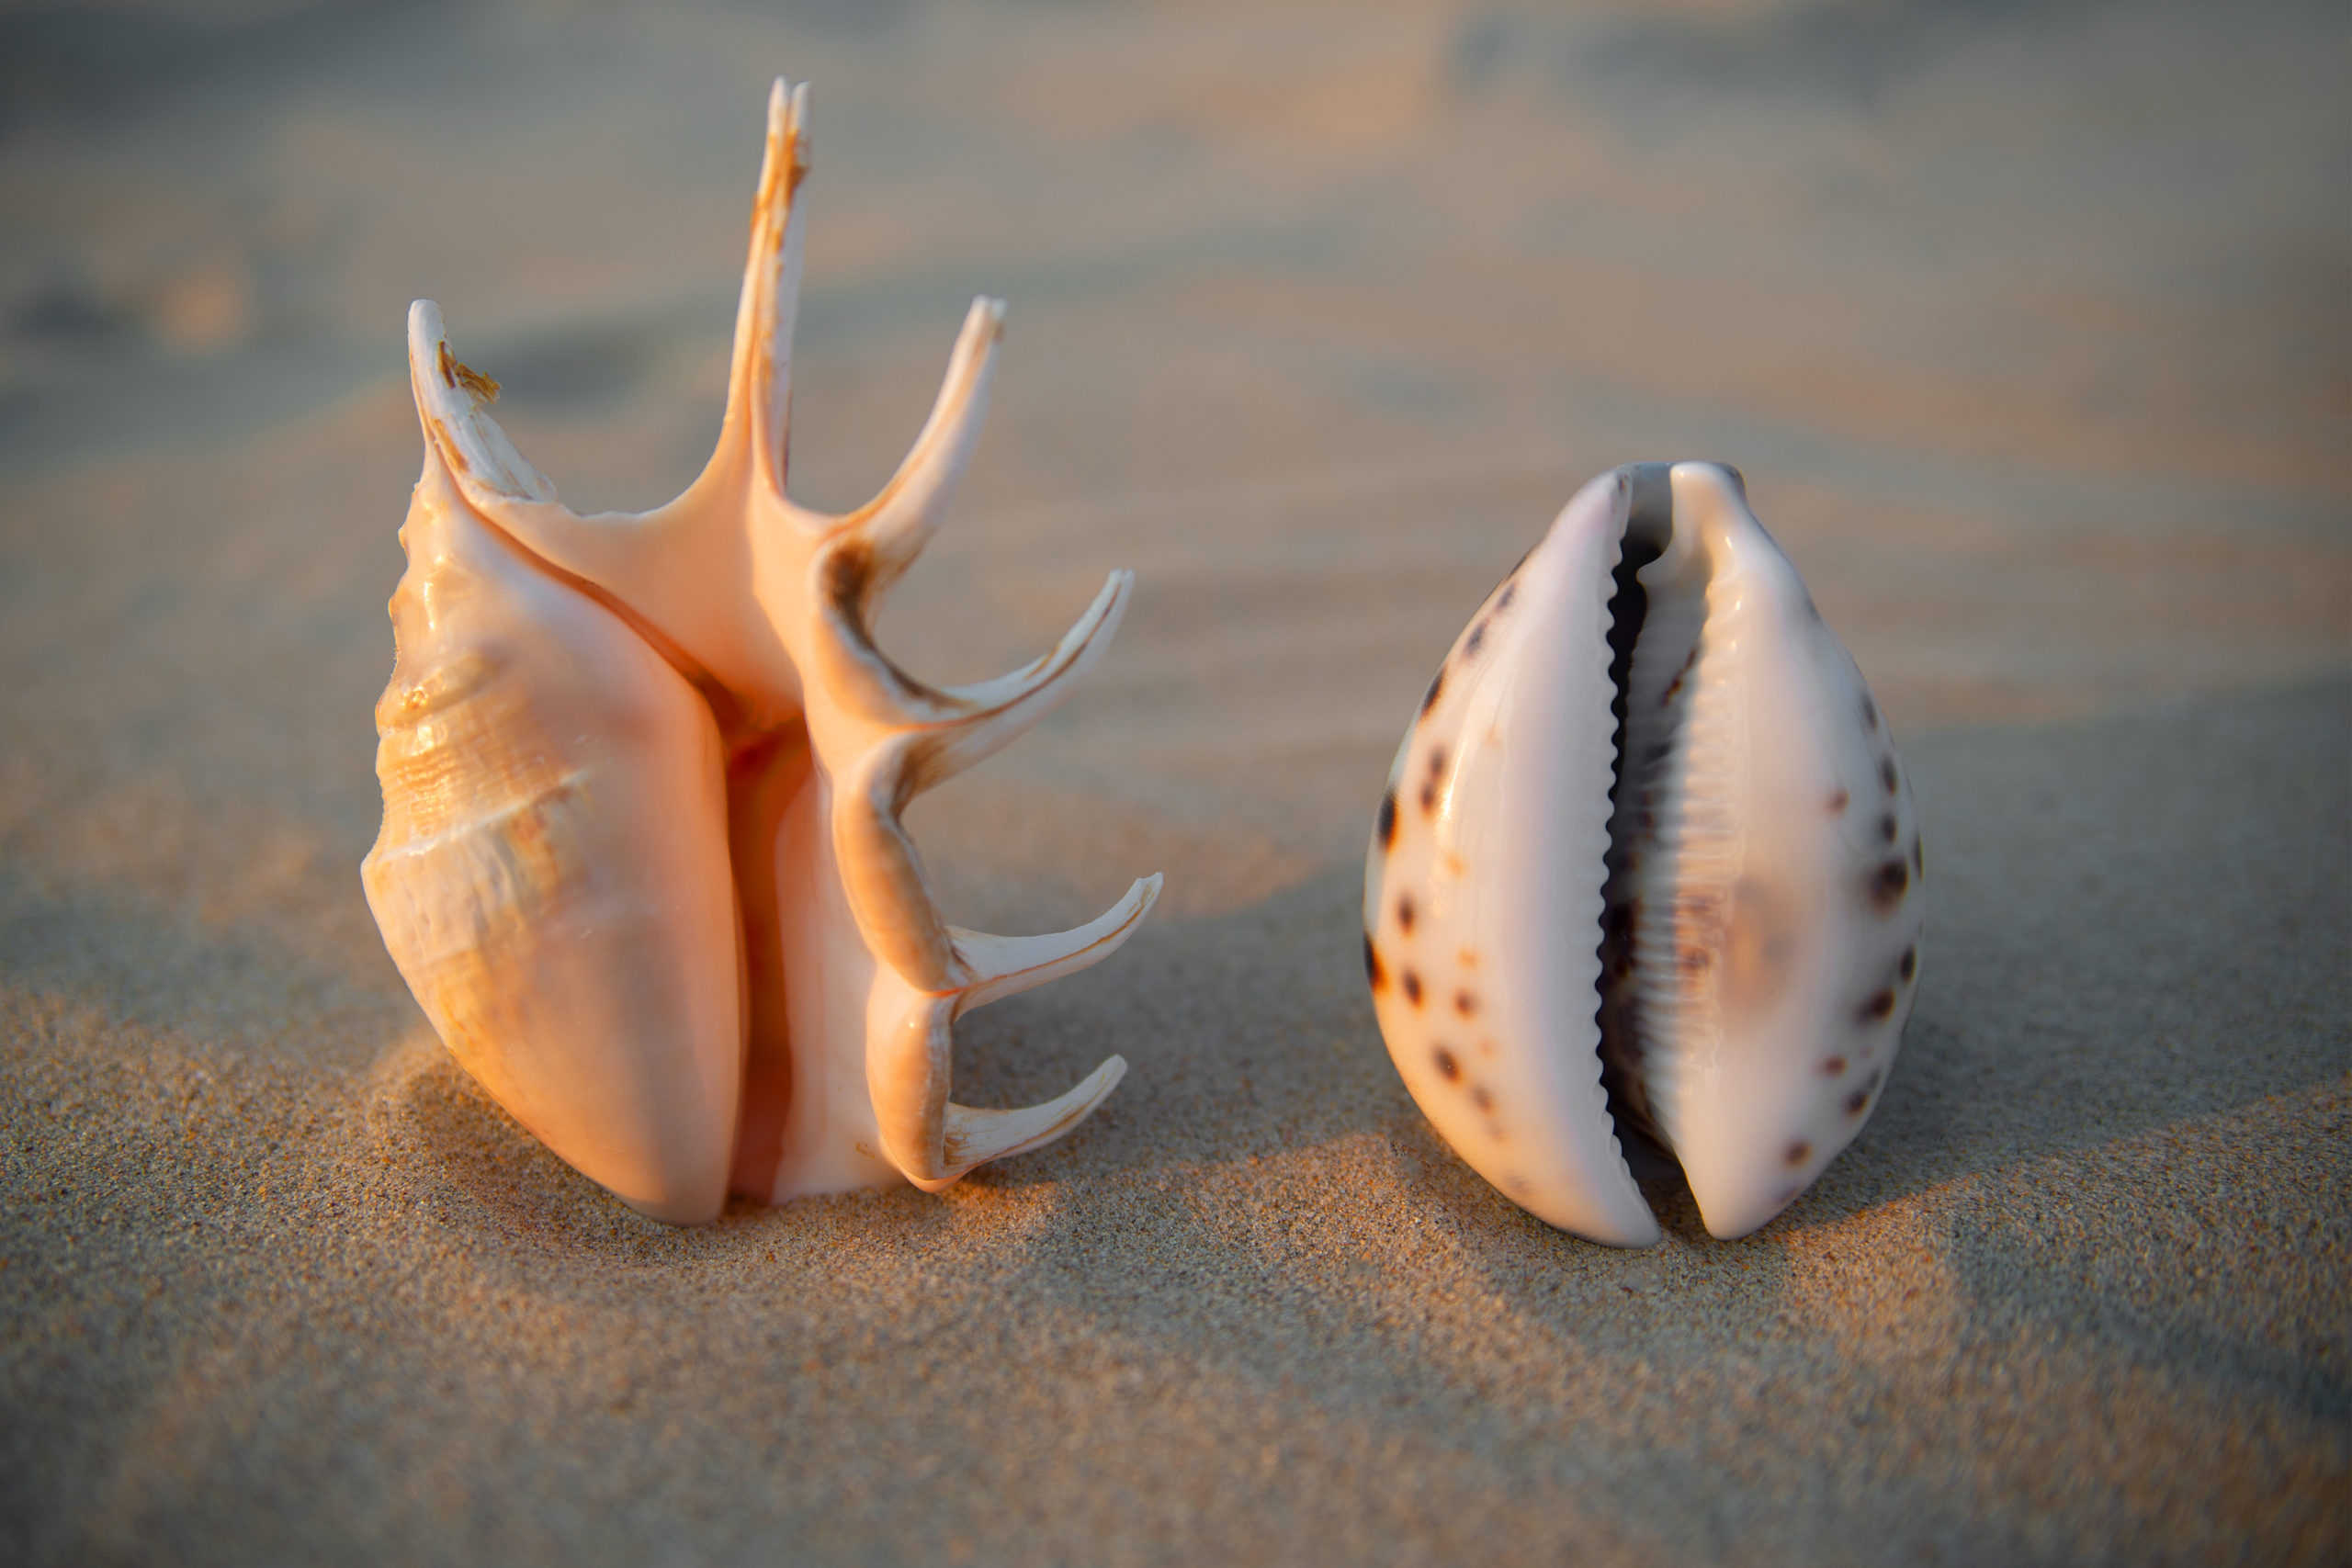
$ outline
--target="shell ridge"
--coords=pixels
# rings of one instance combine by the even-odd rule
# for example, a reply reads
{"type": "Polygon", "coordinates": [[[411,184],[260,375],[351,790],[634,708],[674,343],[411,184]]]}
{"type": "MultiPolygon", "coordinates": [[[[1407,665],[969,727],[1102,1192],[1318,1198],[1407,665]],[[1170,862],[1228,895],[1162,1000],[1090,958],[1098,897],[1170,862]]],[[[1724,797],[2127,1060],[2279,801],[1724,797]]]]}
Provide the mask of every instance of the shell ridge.
{"type": "Polygon", "coordinates": [[[1548,1222],[1621,1245],[1651,1245],[1659,1233],[1624,1161],[1608,1112],[1592,1007],[1562,1006],[1564,998],[1594,995],[1611,759],[1578,745],[1555,719],[1560,705],[1607,712],[1606,571],[1595,588],[1587,569],[1617,548],[1624,502],[1607,476],[1568,503],[1547,534],[1486,600],[1448,651],[1397,753],[1366,861],[1365,957],[1381,1027],[1401,1077],[1433,1128],[1484,1178],[1548,1222]]]}
{"type": "Polygon", "coordinates": [[[1617,530],[1569,560],[1570,525],[1610,475],[1588,487],[1456,643],[1392,766],[1365,868],[1365,964],[1381,1026],[1401,1077],[1442,1137],[1495,1186],[1549,1224],[1604,1241],[1628,1241],[1588,1204],[1528,1179],[1530,1157],[1556,1176],[1607,1185],[1603,1168],[1624,1172],[1623,1125],[1656,1135],[1680,1161],[1709,1231],[1723,1239],[1747,1233],[1784,1208],[1867,1118],[1908,1015],[1917,970],[1923,860],[1911,797],[1873,701],[1788,562],[1751,517],[1736,474],[1708,464],[1641,464],[1615,472],[1617,530]],[[1526,1071],[1560,1119],[1530,1130],[1545,1149],[1506,1157],[1461,1102],[1493,1111],[1478,1062],[1455,1051],[1437,1005],[1448,979],[1422,958],[1480,926],[1543,933],[1526,952],[1498,940],[1478,967],[1499,1020],[1511,1011],[1526,1071]],[[1454,745],[1448,724],[1461,731],[1442,812],[1425,839],[1414,809],[1426,744],[1454,745]],[[1516,581],[1527,614],[1556,617],[1544,640],[1494,631],[1516,581]],[[1507,664],[1517,707],[1492,726],[1475,715],[1507,664]],[[1496,665],[1471,682],[1456,662],[1483,641],[1496,665]],[[1490,772],[1527,785],[1517,799],[1476,786],[1490,772]],[[1590,592],[1544,595],[1556,570],[1590,592]],[[1605,795],[1610,818],[1597,832],[1589,804],[1605,795]],[[1441,835],[1451,830],[1465,844],[1456,864],[1441,835]],[[1589,1032],[1601,1044],[1587,1055],[1571,1041],[1589,1032]]]}
{"type": "Polygon", "coordinates": [[[577,852],[581,820],[591,810],[582,775],[574,772],[526,798],[512,801],[492,812],[372,852],[368,874],[386,887],[393,908],[406,912],[402,923],[417,934],[435,933],[434,943],[415,949],[427,963],[452,947],[492,945],[511,922],[537,918],[561,902],[562,895],[580,885],[582,863],[577,852]],[[424,898],[408,879],[421,872],[440,881],[453,878],[467,896],[453,901],[424,898]],[[460,916],[464,929],[452,931],[450,914],[460,916]]]}
{"type": "Polygon", "coordinates": [[[455,363],[431,300],[411,307],[408,358],[426,453],[404,541],[411,561],[394,621],[424,621],[378,709],[387,823],[365,874],[389,946],[451,1051],[556,1152],[642,1211],[682,1223],[714,1218],[743,1142],[753,1195],[770,1198],[904,1177],[935,1189],[978,1163],[1057,1137],[1091,1111],[1125,1070],[1117,1056],[1046,1105],[998,1112],[955,1107],[948,1098],[954,1013],[1091,964],[1119,946],[1158,896],[1156,874],[1091,925],[1050,938],[997,939],[944,926],[899,813],[911,797],[1010,742],[1049,709],[1108,647],[1133,582],[1122,570],[1046,659],[978,688],[933,690],[899,670],[870,637],[868,613],[928,538],[976,444],[1002,332],[1002,306],[984,297],[968,312],[931,413],[891,481],[862,509],[837,519],[796,507],[786,495],[791,344],[798,301],[808,90],[774,84],[721,428],[711,458],[681,497],[643,514],[572,513],[484,411],[494,384],[455,363]],[[444,548],[452,535],[508,575],[452,613],[519,627],[515,703],[556,719],[502,737],[458,651],[473,632],[440,626],[428,590],[460,583],[472,566],[444,548]],[[615,916],[569,931],[547,901],[567,887],[536,860],[570,846],[615,916]],[[615,711],[565,637],[594,641],[608,677],[628,661],[645,712],[615,711]],[[442,942],[478,987],[476,1014],[447,1007],[424,960],[442,942]],[[563,786],[531,785],[519,736],[576,763],[563,786]],[[774,905],[738,894],[745,876],[774,879],[774,905]],[[745,908],[764,909],[760,954],[749,952],[745,908]],[[733,917],[731,941],[707,940],[715,906],[733,917]],[[761,1076],[757,1109],[739,1097],[754,1062],[761,1076]],[[620,929],[652,941],[608,954],[620,929]]]}
{"type": "MultiPolygon", "coordinates": [[[[1555,970],[1560,1036],[1545,1062],[1546,1075],[1579,1145],[1574,1151],[1579,1179],[1598,1212],[1577,1226],[1617,1245],[1652,1246],[1662,1235],[1625,1161],[1611,1110],[1600,1052],[1600,992],[1611,802],[1616,773],[1614,750],[1566,733],[1556,739],[1555,820],[1561,837],[1551,918],[1557,925],[1544,959],[1555,970]]],[[[1556,551],[1566,617],[1561,690],[1553,698],[1564,714],[1587,714],[1613,723],[1612,645],[1617,563],[1623,558],[1632,496],[1625,476],[1612,472],[1589,484],[1556,523],[1544,548],[1556,551]]]]}
{"type": "Polygon", "coordinates": [[[1668,1145],[1679,1152],[1688,1146],[1685,1113],[1690,1096],[1716,1076],[1724,1043],[1719,998],[1725,923],[1729,918],[1743,854],[1741,713],[1727,671],[1702,652],[1692,684],[1667,796],[1660,804],[1634,944],[1637,992],[1647,1035],[1640,1057],[1653,1114],[1668,1145]]]}
{"type": "MultiPolygon", "coordinates": [[[[1600,953],[1611,845],[1610,808],[1619,758],[1613,739],[1602,748],[1576,747],[1569,752],[1564,792],[1569,798],[1599,802],[1602,809],[1586,817],[1575,835],[1575,863],[1586,869],[1561,903],[1569,995],[1589,997],[1593,1006],[1578,1019],[1578,1036],[1589,1035],[1589,1044],[1582,1051],[1562,1052],[1553,1059],[1563,1089],[1581,1103],[1594,1125],[1609,1129],[1594,1160],[1605,1181],[1613,1178],[1621,1202],[1627,1198],[1645,1217],[1650,1213],[1625,1159],[1611,1110],[1600,1044],[1600,953]]],[[[1618,592],[1615,572],[1623,557],[1630,502],[1630,483],[1617,476],[1611,512],[1600,534],[1600,569],[1572,585],[1588,595],[1585,646],[1577,663],[1588,705],[1609,712],[1614,694],[1611,674],[1614,652],[1609,639],[1618,592]]],[[[1657,1239],[1654,1219],[1649,1240],[1657,1239]]]]}

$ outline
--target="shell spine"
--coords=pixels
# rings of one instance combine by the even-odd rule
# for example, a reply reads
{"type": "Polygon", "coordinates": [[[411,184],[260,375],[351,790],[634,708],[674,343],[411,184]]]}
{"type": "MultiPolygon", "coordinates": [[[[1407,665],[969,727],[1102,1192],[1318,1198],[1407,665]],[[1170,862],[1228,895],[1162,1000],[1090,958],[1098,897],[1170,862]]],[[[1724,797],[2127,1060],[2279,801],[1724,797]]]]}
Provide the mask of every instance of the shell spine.
{"type": "Polygon", "coordinates": [[[714,1218],[729,1188],[763,1201],[901,1180],[936,1190],[981,1163],[1051,1141],[1099,1104],[1125,1069],[1116,1055],[1046,1105],[997,1112],[950,1100],[951,1028],[960,1012],[1100,960],[1122,943],[1158,896],[1159,877],[1144,878],[1102,919],[1057,936],[1006,940],[949,927],[935,911],[919,853],[899,818],[910,800],[1009,742],[1048,710],[1108,646],[1133,583],[1119,571],[1055,650],[1012,675],[969,688],[933,688],[896,667],[866,631],[878,596],[913,562],[974,444],[1001,332],[1001,306],[982,299],[967,318],[937,402],[901,469],[871,504],[838,518],[797,506],[783,491],[808,96],[779,80],[772,96],[724,423],[715,455],[684,495],[642,516],[574,514],[485,412],[497,383],[457,362],[429,300],[410,311],[410,372],[425,438],[425,464],[402,535],[411,563],[393,607],[401,660],[379,712],[385,827],[363,876],[388,947],[452,1054],[555,1152],[645,1213],[683,1223],[714,1218]]]}

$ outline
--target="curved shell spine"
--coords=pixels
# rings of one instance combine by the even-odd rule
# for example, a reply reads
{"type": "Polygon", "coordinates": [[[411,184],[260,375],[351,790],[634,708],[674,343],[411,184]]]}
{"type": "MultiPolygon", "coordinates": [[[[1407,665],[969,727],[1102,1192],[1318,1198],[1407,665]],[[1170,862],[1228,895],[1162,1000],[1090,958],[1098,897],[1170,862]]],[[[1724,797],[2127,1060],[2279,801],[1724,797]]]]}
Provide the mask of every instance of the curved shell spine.
{"type": "Polygon", "coordinates": [[[1627,466],[1589,484],[1456,639],[1397,755],[1366,863],[1365,959],[1383,1032],[1405,1082],[1443,1137],[1497,1187],[1548,1223],[1613,1245],[1647,1246],[1660,1235],[1622,1156],[1621,1125],[1656,1138],[1678,1157],[1713,1235],[1745,1235],[1784,1208],[1859,1131],[1875,1105],[1917,990],[1925,871],[1911,792],[1875,702],[1788,561],[1750,513],[1737,474],[1710,464],[1627,466]]]}
{"type": "Polygon", "coordinates": [[[1155,874],[1091,925],[1059,935],[1008,940],[950,927],[938,915],[901,813],[912,797],[994,752],[1049,710],[1108,645],[1132,585],[1119,571],[1055,650],[1012,675],[972,687],[933,688],[898,669],[867,631],[878,595],[913,562],[975,441],[1003,318],[996,301],[974,303],[932,414],[899,471],[872,503],[841,517],[797,507],[783,488],[807,97],[779,80],[773,96],[725,416],[717,451],[684,495],[645,515],[572,513],[484,412],[497,388],[454,359],[430,301],[411,308],[409,357],[427,453],[404,539],[412,564],[394,608],[401,662],[379,714],[387,823],[364,872],[386,943],[445,1041],[482,1084],[560,1156],[649,1214],[686,1222],[714,1218],[729,1189],[765,1201],[902,1180],[936,1190],[984,1162],[1057,1138],[1102,1100],[1125,1069],[1116,1055],[1045,1106],[987,1111],[950,1100],[950,1027],[962,1011],[1096,962],[1125,941],[1159,893],[1155,874]],[[577,885],[605,895],[593,918],[556,919],[577,885]],[[487,848],[427,853],[434,837],[487,848]]]}

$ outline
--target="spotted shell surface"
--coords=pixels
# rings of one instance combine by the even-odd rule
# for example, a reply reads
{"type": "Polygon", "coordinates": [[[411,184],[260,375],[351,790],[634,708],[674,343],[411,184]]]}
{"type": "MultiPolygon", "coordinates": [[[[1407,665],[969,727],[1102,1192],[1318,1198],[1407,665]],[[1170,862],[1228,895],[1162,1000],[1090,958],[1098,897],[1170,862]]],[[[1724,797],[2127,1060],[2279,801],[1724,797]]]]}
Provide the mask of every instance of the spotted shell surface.
{"type": "Polygon", "coordinates": [[[1661,1235],[1623,1155],[1623,1130],[1656,1139],[1678,1158],[1712,1235],[1746,1235],[1784,1208],[1858,1133],[1875,1106],[1917,991],[1925,868],[1909,784],[1868,687],[1727,468],[1689,464],[1627,466],[1579,491],[1544,539],[1478,609],[1442,664],[1398,750],[1366,860],[1363,954],[1381,1028],[1404,1082],[1442,1137],[1497,1188],[1550,1224],[1617,1246],[1648,1246],[1661,1235]]]}

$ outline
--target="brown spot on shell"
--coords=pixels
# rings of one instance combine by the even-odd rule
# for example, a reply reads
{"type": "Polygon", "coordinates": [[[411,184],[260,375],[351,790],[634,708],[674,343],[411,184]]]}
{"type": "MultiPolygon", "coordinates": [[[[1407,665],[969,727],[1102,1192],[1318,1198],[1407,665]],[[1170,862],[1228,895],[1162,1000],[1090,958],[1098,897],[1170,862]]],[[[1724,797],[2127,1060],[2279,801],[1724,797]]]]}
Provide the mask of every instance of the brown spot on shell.
{"type": "Polygon", "coordinates": [[[1408,892],[1399,895],[1396,908],[1396,918],[1401,931],[1409,934],[1413,929],[1416,918],[1416,906],[1411,894],[1408,892]]]}
{"type": "Polygon", "coordinates": [[[1849,791],[1840,787],[1829,796],[1826,803],[1826,810],[1831,816],[1842,814],[1848,807],[1850,803],[1850,795],[1849,791]]]}
{"type": "Polygon", "coordinates": [[[1868,1090],[1858,1090],[1846,1097],[1843,1102],[1843,1110],[1849,1118],[1860,1116],[1868,1107],[1870,1096],[1868,1090]]]}
{"type": "Polygon", "coordinates": [[[1880,824],[1881,837],[1885,843],[1892,844],[1896,840],[1899,830],[1898,819],[1892,812],[1883,816],[1880,824]]]}
{"type": "MultiPolygon", "coordinates": [[[[1515,581],[1507,581],[1496,601],[1496,609],[1498,613],[1510,608],[1515,597],[1516,588],[1515,581]]],[[[1514,579],[1518,570],[1516,566],[1512,570],[1514,579]]],[[[1521,565],[1524,564],[1523,557],[1521,565]]]]}
{"type": "Polygon", "coordinates": [[[1432,1059],[1439,1075],[1448,1083],[1457,1082],[1462,1075],[1458,1061],[1448,1048],[1441,1045],[1435,1048],[1432,1054],[1432,1059]]]}
{"type": "Polygon", "coordinates": [[[1917,967],[1917,953],[1916,946],[1906,948],[1900,961],[1899,971],[1902,979],[1907,982],[1915,978],[1917,967]]]}
{"type": "Polygon", "coordinates": [[[435,416],[430,422],[435,432],[436,447],[459,473],[470,476],[472,470],[461,446],[457,444],[443,421],[435,416]]]}
{"type": "Polygon", "coordinates": [[[1893,988],[1882,988],[1862,1003],[1857,1010],[1857,1021],[1864,1025],[1883,1021],[1892,1015],[1896,1002],[1896,996],[1893,988]]]}
{"type": "Polygon", "coordinates": [[[1476,659],[1481,650],[1487,630],[1487,623],[1482,620],[1474,625],[1464,641],[1464,649],[1465,657],[1476,659]]]}
{"type": "Polygon", "coordinates": [[[1376,819],[1376,835],[1384,852],[1393,847],[1396,830],[1396,805],[1394,790],[1384,793],[1376,819]]]}
{"type": "Polygon", "coordinates": [[[1464,1017],[1469,1017],[1477,1010],[1478,1003],[1477,998],[1465,989],[1456,991],[1453,1000],[1455,1010],[1464,1017]]]}
{"type": "Polygon", "coordinates": [[[853,650],[877,667],[901,694],[925,702],[941,701],[940,694],[925,688],[887,658],[873,643],[865,619],[868,599],[890,580],[865,540],[852,536],[828,549],[820,567],[823,597],[837,630],[853,650]]]}
{"type": "Polygon", "coordinates": [[[1695,643],[1681,666],[1671,679],[1661,700],[1661,705],[1670,705],[1679,694],[1685,681],[1700,655],[1700,646],[1695,643]]]}
{"type": "Polygon", "coordinates": [[[1809,1143],[1804,1140],[1797,1140],[1789,1145],[1784,1153],[1784,1162],[1792,1168],[1804,1165],[1810,1156],[1811,1151],[1809,1143]]]}
{"type": "Polygon", "coordinates": [[[1387,976],[1371,933],[1365,933],[1363,940],[1363,958],[1367,979],[1373,991],[1376,994],[1384,990],[1387,983],[1387,976]]]}
{"type": "Polygon", "coordinates": [[[1442,664],[1429,685],[1419,708],[1420,715],[1425,717],[1441,700],[1445,682],[1445,668],[1442,664]]]}
{"type": "Polygon", "coordinates": [[[1890,795],[1896,794],[1899,786],[1899,774],[1894,761],[1890,757],[1882,759],[1880,773],[1881,779],[1885,791],[1890,795]]]}
{"type": "Polygon", "coordinates": [[[1786,993],[1803,945],[1801,920],[1788,891],[1768,876],[1741,876],[1730,890],[1729,909],[1684,908],[1679,911],[1678,928],[1708,938],[1723,957],[1719,1001],[1726,1016],[1757,1019],[1769,1015],[1786,993]]]}
{"type": "Polygon", "coordinates": [[[1909,854],[1915,873],[1924,877],[1924,863],[1923,841],[1916,837],[1909,854]]]}
{"type": "Polygon", "coordinates": [[[453,389],[461,388],[482,404],[495,403],[501,389],[500,382],[455,360],[445,340],[438,344],[437,363],[446,384],[453,389]]]}
{"type": "Polygon", "coordinates": [[[1401,973],[1400,983],[1407,998],[1417,1007],[1422,1002],[1422,985],[1417,974],[1409,968],[1401,973]]]}
{"type": "Polygon", "coordinates": [[[1907,890],[1910,878],[1909,870],[1901,859],[1893,859],[1883,863],[1870,877],[1866,889],[1868,898],[1874,911],[1883,917],[1892,914],[1902,901],[1907,890]]]}
{"type": "Polygon", "coordinates": [[[1833,1077],[1842,1076],[1847,1069],[1848,1064],[1845,1057],[1841,1055],[1832,1055],[1824,1062],[1824,1070],[1826,1075],[1833,1077]]]}
{"type": "Polygon", "coordinates": [[[1493,1097],[1490,1091],[1483,1085],[1473,1086],[1471,1092],[1472,1101],[1480,1111],[1489,1111],[1493,1106],[1493,1097]]]}
{"type": "Polygon", "coordinates": [[[1440,796],[1440,793],[1434,781],[1423,783],[1419,793],[1419,800],[1423,815],[1434,815],[1440,796]]]}
{"type": "Polygon", "coordinates": [[[1866,729],[1874,731],[1878,727],[1880,720],[1879,712],[1871,694],[1866,691],[1860,694],[1860,716],[1866,729]]]}

